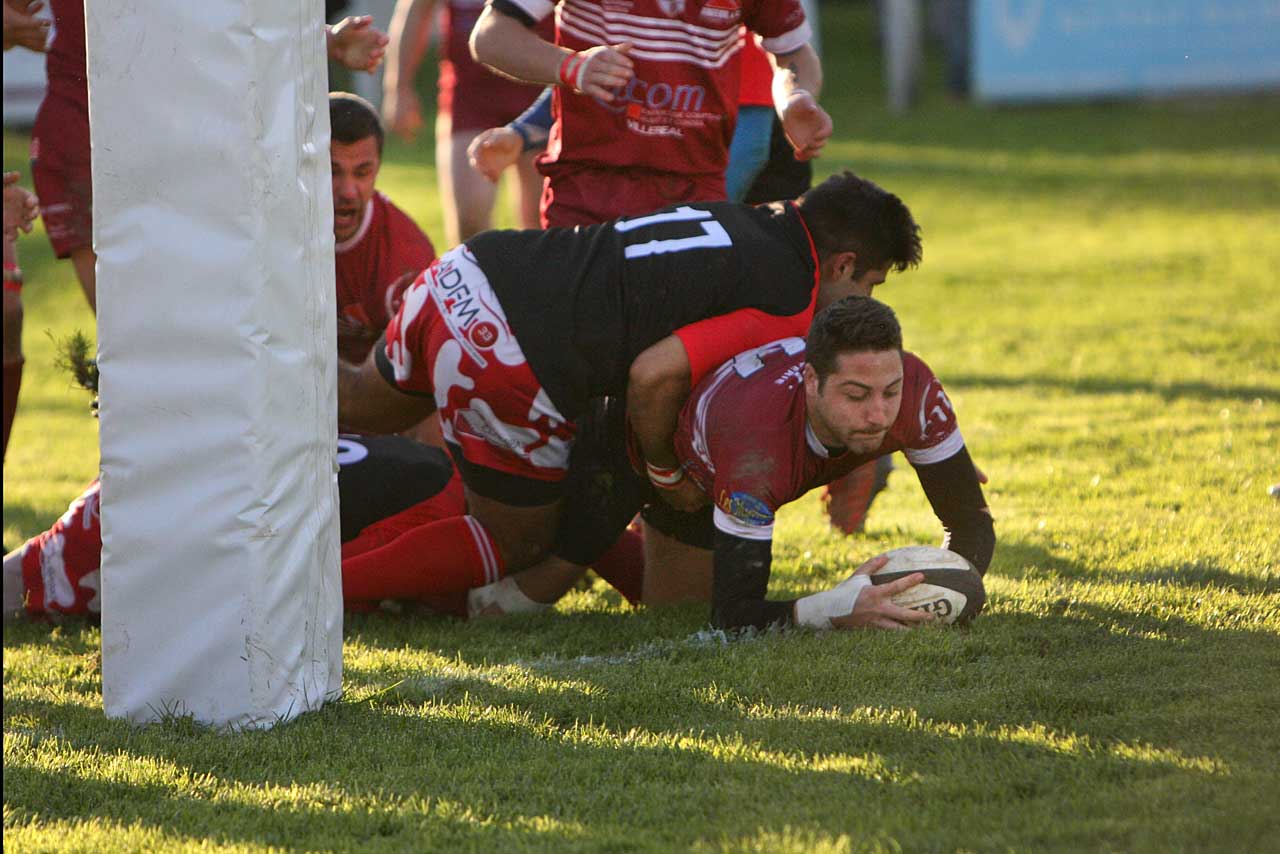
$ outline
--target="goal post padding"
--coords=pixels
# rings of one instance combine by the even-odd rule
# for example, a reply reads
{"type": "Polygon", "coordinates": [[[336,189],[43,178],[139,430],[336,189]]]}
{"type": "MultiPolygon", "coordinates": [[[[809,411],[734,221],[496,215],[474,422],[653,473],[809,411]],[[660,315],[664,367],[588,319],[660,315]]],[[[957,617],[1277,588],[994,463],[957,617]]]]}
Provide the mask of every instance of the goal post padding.
{"type": "Polygon", "coordinates": [[[139,0],[130,4],[86,3],[101,386],[103,696],[106,715],[142,722],[182,714],[218,726],[263,727],[316,708],[341,693],[342,622],[336,476],[335,301],[328,111],[322,3],[225,0],[185,3],[139,0]]]}

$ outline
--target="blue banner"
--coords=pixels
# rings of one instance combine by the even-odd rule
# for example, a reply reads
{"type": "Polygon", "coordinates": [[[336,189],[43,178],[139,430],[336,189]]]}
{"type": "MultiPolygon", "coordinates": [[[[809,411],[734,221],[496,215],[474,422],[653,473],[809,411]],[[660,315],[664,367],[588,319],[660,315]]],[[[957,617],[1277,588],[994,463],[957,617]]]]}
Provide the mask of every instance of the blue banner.
{"type": "Polygon", "coordinates": [[[1018,100],[1225,91],[1246,91],[1280,87],[1280,0],[973,0],[973,90],[980,100],[1018,100]]]}

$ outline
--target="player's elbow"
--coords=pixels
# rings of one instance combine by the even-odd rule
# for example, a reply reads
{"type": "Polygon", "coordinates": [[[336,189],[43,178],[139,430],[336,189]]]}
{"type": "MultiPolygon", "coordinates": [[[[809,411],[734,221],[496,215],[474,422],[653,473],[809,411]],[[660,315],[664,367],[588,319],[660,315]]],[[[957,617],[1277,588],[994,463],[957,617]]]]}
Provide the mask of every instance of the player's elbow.
{"type": "Polygon", "coordinates": [[[632,390],[632,399],[649,401],[668,396],[679,396],[688,389],[688,361],[675,358],[669,347],[658,345],[644,351],[637,356],[630,367],[628,379],[629,386],[632,390]]]}

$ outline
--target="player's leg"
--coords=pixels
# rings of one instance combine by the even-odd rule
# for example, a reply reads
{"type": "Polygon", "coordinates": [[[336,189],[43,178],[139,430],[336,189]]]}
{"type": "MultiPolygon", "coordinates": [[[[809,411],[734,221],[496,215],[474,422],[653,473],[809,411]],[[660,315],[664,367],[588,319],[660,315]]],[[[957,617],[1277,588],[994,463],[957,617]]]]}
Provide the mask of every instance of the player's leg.
{"type": "Polygon", "coordinates": [[[96,616],[100,611],[100,591],[101,534],[99,519],[99,484],[95,480],[72,504],[49,530],[35,537],[4,558],[3,572],[5,620],[23,610],[33,616],[58,614],[96,616]]]}
{"type": "Polygon", "coordinates": [[[543,188],[544,178],[537,170],[536,165],[537,151],[523,154],[516,162],[514,172],[508,172],[515,176],[515,212],[519,228],[536,229],[540,227],[540,204],[543,188]]]}
{"type": "MultiPolygon", "coordinates": [[[[3,291],[3,450],[7,453],[7,445],[18,402],[24,364],[22,345],[23,310],[21,299],[21,282],[10,281],[6,278],[3,291]]],[[[8,272],[10,241],[5,240],[6,268],[8,272]]]]}
{"type": "Polygon", "coordinates": [[[449,133],[447,146],[437,146],[437,164],[440,175],[449,174],[450,197],[445,199],[446,208],[452,203],[454,209],[452,215],[457,231],[448,235],[451,244],[456,244],[492,227],[492,214],[498,186],[470,167],[467,152],[468,147],[480,130],[464,129],[449,133]]]}
{"type": "Polygon", "coordinates": [[[70,259],[86,298],[92,311],[96,314],[96,254],[91,246],[81,246],[71,250],[70,259]]]}
{"type": "Polygon", "coordinates": [[[675,604],[685,602],[709,602],[711,597],[713,556],[712,550],[689,545],[660,531],[646,520],[644,526],[645,571],[643,590],[643,602],[648,605],[675,604]]]}

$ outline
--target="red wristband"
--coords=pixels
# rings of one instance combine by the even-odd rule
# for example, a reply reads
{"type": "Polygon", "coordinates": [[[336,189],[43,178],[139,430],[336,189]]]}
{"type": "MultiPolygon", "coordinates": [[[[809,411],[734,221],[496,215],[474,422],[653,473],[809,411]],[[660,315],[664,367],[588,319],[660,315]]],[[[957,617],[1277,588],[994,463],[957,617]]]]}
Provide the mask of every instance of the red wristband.
{"type": "Polygon", "coordinates": [[[679,485],[685,478],[683,467],[668,468],[656,466],[646,461],[646,468],[649,479],[655,486],[665,489],[672,489],[679,485]]]}
{"type": "Polygon", "coordinates": [[[21,269],[15,264],[11,262],[5,262],[3,266],[3,284],[5,292],[12,292],[16,293],[21,291],[23,284],[23,275],[21,269]]]}
{"type": "Polygon", "coordinates": [[[575,91],[581,91],[577,78],[585,59],[581,53],[573,52],[564,58],[559,68],[558,76],[561,84],[575,91]]]}

